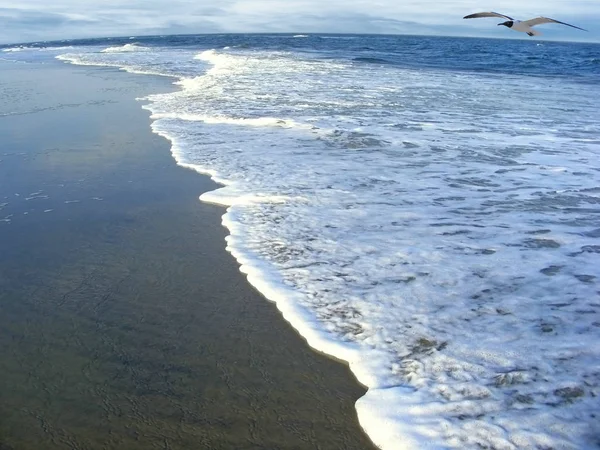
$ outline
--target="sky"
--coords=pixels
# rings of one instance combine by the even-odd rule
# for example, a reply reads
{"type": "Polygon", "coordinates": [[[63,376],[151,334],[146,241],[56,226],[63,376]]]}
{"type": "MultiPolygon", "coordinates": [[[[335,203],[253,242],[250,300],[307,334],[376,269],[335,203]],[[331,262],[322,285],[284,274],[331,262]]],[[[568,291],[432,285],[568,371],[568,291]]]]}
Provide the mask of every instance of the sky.
{"type": "Polygon", "coordinates": [[[582,31],[556,24],[547,24],[537,27],[543,34],[542,39],[556,40],[600,42],[600,0],[336,0],[82,0],[0,0],[0,44],[79,38],[168,34],[237,33],[255,32],[265,33],[333,33],[412,34],[510,38],[522,38],[527,36],[495,25],[501,21],[494,18],[463,20],[463,15],[483,11],[494,11],[523,20],[541,15],[586,28],[589,32],[582,31]]]}

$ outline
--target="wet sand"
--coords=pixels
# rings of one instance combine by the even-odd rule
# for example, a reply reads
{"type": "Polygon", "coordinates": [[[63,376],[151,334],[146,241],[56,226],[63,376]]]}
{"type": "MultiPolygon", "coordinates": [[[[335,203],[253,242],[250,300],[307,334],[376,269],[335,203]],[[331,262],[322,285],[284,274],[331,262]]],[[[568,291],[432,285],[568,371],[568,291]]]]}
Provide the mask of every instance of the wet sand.
{"type": "Polygon", "coordinates": [[[113,69],[76,67],[60,64],[15,64],[0,60],[0,449],[374,449],[357,422],[354,403],[364,392],[346,366],[312,351],[281,317],[276,307],[251,288],[225,249],[226,230],[221,225],[222,208],[198,202],[198,195],[216,186],[208,178],[174,165],[168,142],[150,132],[148,114],[134,98],[171,89],[170,80],[123,73],[113,69]]]}

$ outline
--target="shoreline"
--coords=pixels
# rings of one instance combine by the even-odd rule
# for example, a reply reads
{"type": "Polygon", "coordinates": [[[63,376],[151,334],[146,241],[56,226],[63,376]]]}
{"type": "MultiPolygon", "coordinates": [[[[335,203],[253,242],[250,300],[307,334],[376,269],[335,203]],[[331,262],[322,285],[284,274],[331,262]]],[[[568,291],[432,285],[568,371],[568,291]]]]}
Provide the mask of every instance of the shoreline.
{"type": "Polygon", "coordinates": [[[226,231],[220,222],[225,209],[198,201],[198,194],[219,187],[207,177],[175,165],[167,141],[151,132],[148,114],[135,99],[158,87],[166,93],[171,80],[124,73],[115,68],[79,67],[58,62],[54,65],[13,65],[11,74],[22,94],[32,87],[26,84],[37,78],[37,93],[26,100],[34,109],[2,117],[0,125],[11,149],[0,156],[4,204],[0,219],[11,216],[3,226],[2,273],[2,342],[11,355],[3,360],[3,407],[0,411],[0,443],[7,448],[63,448],[68,440],[95,448],[112,445],[140,448],[162,440],[177,448],[249,448],[315,448],[315,443],[329,448],[374,448],[358,423],[354,403],[365,392],[346,366],[316,352],[282,318],[276,307],[251,287],[224,246],[226,231]],[[42,95],[45,88],[54,87],[53,95],[42,95]]]}

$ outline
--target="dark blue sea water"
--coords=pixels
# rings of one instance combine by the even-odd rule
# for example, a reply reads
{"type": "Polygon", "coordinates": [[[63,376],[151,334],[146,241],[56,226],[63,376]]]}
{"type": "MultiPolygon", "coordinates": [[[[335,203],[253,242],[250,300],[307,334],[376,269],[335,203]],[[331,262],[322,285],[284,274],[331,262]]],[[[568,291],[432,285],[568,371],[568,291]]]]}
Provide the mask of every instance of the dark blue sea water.
{"type": "MultiPolygon", "coordinates": [[[[133,41],[149,47],[168,47],[188,49],[233,47],[251,49],[300,52],[314,55],[320,58],[342,58],[367,64],[387,64],[402,67],[421,68],[434,68],[463,71],[476,71],[545,76],[562,76],[590,78],[590,82],[597,82],[600,77],[600,44],[541,41],[537,39],[512,40],[384,35],[309,35],[301,39],[285,34],[230,34],[224,35],[137,36],[133,41]]],[[[85,39],[24,44],[29,47],[96,46],[116,46],[131,43],[130,37],[116,38],[85,39]]],[[[10,45],[5,45],[0,48],[15,48],[10,45]]]]}
{"type": "Polygon", "coordinates": [[[175,161],[212,177],[225,186],[200,198],[228,207],[222,220],[231,232],[226,244],[251,282],[315,348],[347,361],[359,380],[370,389],[356,404],[361,425],[381,448],[590,448],[598,444],[600,361],[600,44],[407,36],[343,35],[244,35],[239,34],[110,38],[6,47],[0,55],[8,59],[116,67],[133,72],[170,77],[178,88],[173,93],[150,95],[141,105],[152,113],[152,130],[170,140],[175,161]]]}

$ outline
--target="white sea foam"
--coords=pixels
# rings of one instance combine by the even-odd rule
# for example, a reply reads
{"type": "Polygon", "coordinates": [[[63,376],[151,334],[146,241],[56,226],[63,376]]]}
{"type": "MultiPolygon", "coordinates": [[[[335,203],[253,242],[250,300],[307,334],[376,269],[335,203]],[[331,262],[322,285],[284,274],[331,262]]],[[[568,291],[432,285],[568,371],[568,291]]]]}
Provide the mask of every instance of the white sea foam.
{"type": "Polygon", "coordinates": [[[129,43],[121,46],[115,46],[106,48],[100,51],[106,53],[113,53],[134,52],[143,52],[150,51],[153,49],[146,47],[133,43],[129,43]]]}
{"type": "Polygon", "coordinates": [[[164,112],[162,113],[153,113],[151,116],[152,119],[176,119],[193,122],[197,121],[209,124],[230,124],[246,126],[265,127],[290,128],[294,127],[309,130],[313,130],[314,127],[309,124],[298,123],[291,119],[284,119],[273,117],[245,118],[241,117],[240,118],[230,117],[220,115],[216,116],[173,112],[169,113],[164,112]]]}
{"type": "Polygon", "coordinates": [[[12,53],[17,52],[53,52],[62,51],[75,48],[71,46],[53,47],[40,47],[22,46],[13,47],[2,49],[2,52],[12,53]]]}
{"type": "Polygon", "coordinates": [[[31,48],[33,47],[16,46],[18,47],[13,47],[2,49],[2,52],[10,53],[15,52],[19,52],[29,50],[33,49],[31,48]]]}
{"type": "MultiPolygon", "coordinates": [[[[172,141],[172,154],[180,164],[210,175],[225,187],[202,195],[202,200],[228,206],[223,221],[230,231],[227,246],[252,284],[277,305],[286,319],[317,349],[346,361],[369,392],[356,403],[360,423],[382,449],[421,448],[588,448],[596,443],[594,414],[598,413],[600,342],[598,282],[600,263],[598,208],[600,181],[597,85],[585,90],[565,79],[538,80],[526,77],[403,69],[308,59],[289,53],[230,49],[205,51],[177,64],[189,69],[177,92],[148,97],[154,131],[172,141]],[[521,96],[531,99],[515,112],[509,99],[521,96]],[[190,60],[208,64],[190,69],[190,60]]],[[[104,63],[106,55],[95,55],[86,60],[104,63]]]]}
{"type": "MultiPolygon", "coordinates": [[[[122,51],[104,51],[109,49],[100,50],[97,48],[90,48],[87,52],[83,52],[60,54],[55,57],[58,59],[73,64],[91,66],[114,67],[131,73],[170,77],[177,78],[186,74],[189,69],[185,67],[181,67],[181,72],[176,72],[174,67],[168,67],[170,57],[165,54],[158,48],[151,52],[149,47],[143,51],[128,50],[122,51]]],[[[116,49],[123,47],[113,47],[116,49]]],[[[132,44],[126,44],[125,47],[132,44]]]]}

